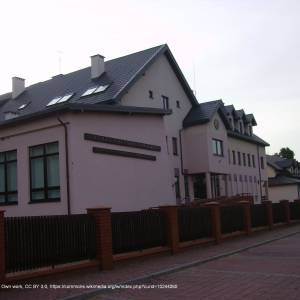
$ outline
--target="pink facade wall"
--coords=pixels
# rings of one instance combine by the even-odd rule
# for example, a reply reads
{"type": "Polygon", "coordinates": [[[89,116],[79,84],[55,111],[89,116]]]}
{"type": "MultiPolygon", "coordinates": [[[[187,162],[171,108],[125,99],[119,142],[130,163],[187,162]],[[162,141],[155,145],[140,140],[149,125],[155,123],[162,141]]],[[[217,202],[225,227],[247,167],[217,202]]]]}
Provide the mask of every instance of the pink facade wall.
{"type": "MultiPolygon", "coordinates": [[[[175,202],[171,184],[171,176],[168,163],[168,157],[164,137],[164,124],[161,116],[138,116],[82,113],[84,114],[66,114],[60,117],[63,121],[68,123],[69,141],[69,149],[71,213],[84,213],[88,207],[109,206],[114,211],[138,210],[160,205],[164,203],[169,204],[175,202]],[[84,133],[90,133],[124,139],[161,146],[161,153],[152,151],[92,142],[84,140],[84,133]],[[157,161],[152,161],[93,153],[92,146],[149,154],[157,157],[157,161]]],[[[44,215],[67,214],[67,193],[64,133],[63,128],[55,118],[49,118],[42,121],[37,121],[31,124],[19,126],[8,130],[1,130],[0,137],[4,138],[0,145],[0,151],[5,151],[17,149],[18,183],[18,205],[9,205],[0,207],[6,211],[6,216],[44,215]],[[61,202],[30,204],[29,146],[59,141],[59,147],[61,202]]]]}
{"type": "MultiPolygon", "coordinates": [[[[131,87],[126,95],[124,95],[121,101],[123,106],[124,105],[144,107],[163,108],[162,95],[167,96],[169,99],[170,109],[172,109],[172,114],[164,117],[165,127],[165,131],[164,136],[167,136],[169,164],[169,169],[173,177],[175,168],[181,170],[181,162],[180,155],[173,155],[172,146],[172,137],[176,137],[178,142],[178,148],[179,152],[180,131],[182,128],[182,123],[192,106],[187,96],[166,57],[163,55],[156,60],[153,64],[137,82],[131,87]],[[153,91],[153,99],[149,99],[149,90],[153,91]],[[179,101],[180,108],[178,108],[176,101],[179,101]]],[[[181,201],[184,202],[184,179],[180,171],[180,179],[181,201]]],[[[175,189],[173,186],[173,193],[175,199],[175,189]]]]}
{"type": "MultiPolygon", "coordinates": [[[[258,181],[260,177],[259,172],[257,152],[266,159],[264,147],[259,146],[258,149],[256,144],[251,143],[239,139],[228,137],[226,129],[218,113],[217,112],[210,122],[206,124],[192,126],[184,130],[184,168],[188,169],[189,174],[211,173],[226,174],[231,175],[231,180],[227,176],[227,189],[225,180],[221,180],[221,192],[223,193],[227,190],[228,196],[245,193],[249,193],[255,196],[256,202],[261,202],[260,187],[258,183],[254,183],[254,177],[258,181]],[[252,165],[252,155],[256,156],[255,157],[256,168],[244,166],[242,160],[242,165],[238,165],[237,156],[238,151],[247,155],[249,153],[251,156],[251,167],[252,165]],[[214,155],[212,148],[212,139],[218,139],[223,141],[223,147],[224,157],[214,155]],[[232,164],[232,150],[236,150],[236,164],[232,164]],[[216,129],[214,125],[214,120],[217,120],[220,128],[216,129]],[[234,181],[235,174],[237,177],[237,181],[234,181]],[[250,183],[249,175],[253,179],[250,183]],[[240,176],[242,176],[243,181],[240,181],[240,176]],[[229,162],[229,152],[231,157],[229,162]],[[247,183],[245,180],[245,175],[247,178],[247,183]]],[[[265,161],[265,168],[260,170],[261,178],[262,181],[267,181],[267,166],[265,161]]],[[[265,188],[262,186],[262,195],[266,196],[265,188]]],[[[246,155],[246,164],[248,162],[246,155]]]]}
{"type": "Polygon", "coordinates": [[[168,164],[168,157],[164,137],[164,126],[163,119],[158,116],[117,115],[109,114],[80,114],[72,116],[69,137],[71,169],[71,195],[72,203],[71,208],[73,213],[83,212],[87,207],[108,206],[114,211],[126,211],[143,209],[160,205],[164,203],[175,203],[171,182],[171,176],[168,164]],[[129,147],[106,144],[83,140],[84,133],[90,133],[161,146],[161,152],[156,152],[129,147]],[[94,153],[92,151],[92,146],[155,155],[157,160],[153,161],[94,153]]]}
{"type": "Polygon", "coordinates": [[[20,125],[9,129],[4,129],[0,130],[0,152],[12,150],[17,150],[17,176],[18,198],[18,205],[0,206],[0,209],[5,209],[5,216],[19,216],[42,215],[67,214],[66,187],[66,180],[64,132],[62,127],[56,118],[49,118],[41,121],[37,121],[33,123],[20,125]],[[59,141],[59,150],[60,154],[59,158],[61,194],[61,202],[45,203],[38,203],[30,204],[30,182],[29,159],[29,147],[32,146],[52,142],[59,141]]]}

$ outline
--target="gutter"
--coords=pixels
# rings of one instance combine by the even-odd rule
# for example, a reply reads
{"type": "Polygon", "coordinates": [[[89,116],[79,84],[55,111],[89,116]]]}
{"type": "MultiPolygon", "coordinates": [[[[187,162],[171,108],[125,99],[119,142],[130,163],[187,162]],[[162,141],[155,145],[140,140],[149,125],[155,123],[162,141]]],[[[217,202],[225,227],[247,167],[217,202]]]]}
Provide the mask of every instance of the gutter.
{"type": "Polygon", "coordinates": [[[260,162],[259,151],[259,147],[257,144],[257,155],[258,161],[259,175],[260,189],[261,201],[262,199],[262,193],[261,178],[261,169],[260,162]]]}
{"type": "Polygon", "coordinates": [[[67,189],[67,212],[69,216],[71,214],[70,195],[70,185],[69,166],[69,154],[68,135],[68,131],[67,124],[62,121],[58,115],[57,118],[57,119],[60,124],[64,127],[65,145],[65,149],[66,167],[66,171],[67,189]]]}

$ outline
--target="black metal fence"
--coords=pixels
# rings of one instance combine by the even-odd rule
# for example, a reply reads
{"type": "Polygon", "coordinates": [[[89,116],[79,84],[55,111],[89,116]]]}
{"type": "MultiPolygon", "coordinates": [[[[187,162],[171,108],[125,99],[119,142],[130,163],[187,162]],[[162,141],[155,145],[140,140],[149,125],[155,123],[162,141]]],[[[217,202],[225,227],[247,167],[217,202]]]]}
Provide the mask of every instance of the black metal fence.
{"type": "Polygon", "coordinates": [[[5,218],[5,231],[6,273],[33,269],[78,261],[96,258],[96,232],[95,221],[93,217],[85,214],[80,215],[41,216],[21,217],[11,217],[5,218]]]}
{"type": "Polygon", "coordinates": [[[193,240],[203,238],[212,237],[212,228],[211,209],[203,207],[199,208],[178,208],[178,216],[179,236],[180,242],[193,240]]]}
{"type": "Polygon", "coordinates": [[[242,206],[240,205],[235,205],[231,206],[225,206],[221,207],[220,211],[221,215],[221,229],[224,234],[230,233],[238,231],[243,231],[244,229],[244,211],[242,206]]]}
{"type": "Polygon", "coordinates": [[[298,203],[292,202],[290,204],[289,202],[290,212],[290,219],[293,220],[299,220],[300,218],[300,205],[298,203]]]}
{"type": "Polygon", "coordinates": [[[280,203],[272,203],[273,221],[274,224],[278,223],[282,223],[286,222],[285,211],[285,207],[280,203]]]}
{"type": "Polygon", "coordinates": [[[112,230],[113,252],[115,254],[150,248],[160,246],[164,246],[167,244],[166,227],[166,216],[163,211],[154,209],[150,210],[129,212],[118,212],[112,213],[112,230]]]}
{"type": "Polygon", "coordinates": [[[251,211],[251,217],[252,227],[263,227],[268,226],[267,211],[265,204],[254,204],[256,205],[251,205],[250,209],[251,211]]]}

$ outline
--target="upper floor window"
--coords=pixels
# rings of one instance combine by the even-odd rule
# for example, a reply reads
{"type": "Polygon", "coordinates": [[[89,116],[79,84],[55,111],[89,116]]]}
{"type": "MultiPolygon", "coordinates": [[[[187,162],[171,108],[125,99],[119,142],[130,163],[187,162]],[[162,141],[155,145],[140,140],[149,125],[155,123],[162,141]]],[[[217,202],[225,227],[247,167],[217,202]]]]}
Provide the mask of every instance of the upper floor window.
{"type": "Polygon", "coordinates": [[[162,95],[163,104],[163,108],[165,109],[169,109],[170,108],[169,103],[169,98],[166,96],[162,95]]]}
{"type": "Polygon", "coordinates": [[[243,125],[241,121],[239,123],[239,129],[240,133],[243,133],[243,125]]]}
{"type": "Polygon", "coordinates": [[[251,159],[250,154],[247,154],[248,166],[249,167],[251,167],[251,159]]]}
{"type": "Polygon", "coordinates": [[[246,155],[247,154],[243,153],[243,165],[246,166],[246,155]]]}
{"type": "Polygon", "coordinates": [[[150,99],[154,99],[153,95],[153,91],[151,90],[149,90],[149,97],[150,99]]]}
{"type": "Polygon", "coordinates": [[[236,162],[236,157],[235,152],[236,151],[232,150],[233,163],[235,166],[236,162]]]}
{"type": "Polygon", "coordinates": [[[253,130],[252,125],[249,125],[249,135],[252,136],[253,134],[253,130]]]}
{"type": "Polygon", "coordinates": [[[54,142],[41,145],[35,146],[29,148],[30,162],[31,195],[31,202],[60,201],[60,191],[59,168],[59,155],[58,142],[54,142]]]}
{"type": "Polygon", "coordinates": [[[181,108],[180,103],[180,101],[178,99],[176,102],[176,106],[177,108],[181,108]]]}
{"type": "Polygon", "coordinates": [[[17,204],[17,150],[12,151],[2,152],[0,154],[0,205],[17,204]]]}
{"type": "Polygon", "coordinates": [[[180,199],[181,198],[180,193],[180,188],[179,175],[177,174],[174,176],[175,182],[174,184],[175,188],[176,199],[180,199]]]}
{"type": "Polygon", "coordinates": [[[230,165],[231,163],[231,159],[230,150],[228,150],[228,161],[230,165]]]}
{"type": "Polygon", "coordinates": [[[215,155],[219,156],[223,156],[223,141],[215,139],[212,139],[213,153],[215,155]]]}
{"type": "Polygon", "coordinates": [[[261,169],[264,169],[264,157],[262,157],[260,158],[261,162],[261,169]]]}
{"type": "Polygon", "coordinates": [[[228,119],[232,130],[233,128],[234,130],[233,121],[232,117],[229,117],[228,119]]]}
{"type": "Polygon", "coordinates": [[[239,152],[237,152],[238,156],[238,164],[241,165],[241,153],[239,152]]]}
{"type": "Polygon", "coordinates": [[[176,137],[172,137],[173,152],[173,155],[178,155],[178,145],[177,138],[176,137]]]}
{"type": "Polygon", "coordinates": [[[255,162],[255,157],[256,156],[252,155],[252,165],[254,169],[256,167],[255,162]]]}

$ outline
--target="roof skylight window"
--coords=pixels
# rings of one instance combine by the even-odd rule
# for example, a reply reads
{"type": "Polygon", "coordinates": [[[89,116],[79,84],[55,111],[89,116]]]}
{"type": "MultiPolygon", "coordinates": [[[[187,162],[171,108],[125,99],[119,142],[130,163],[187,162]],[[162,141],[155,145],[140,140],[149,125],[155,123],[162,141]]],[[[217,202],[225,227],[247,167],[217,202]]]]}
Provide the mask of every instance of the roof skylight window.
{"type": "Polygon", "coordinates": [[[95,93],[99,93],[105,91],[108,87],[110,85],[101,85],[98,87],[97,88],[94,92],[95,93]]]}
{"type": "Polygon", "coordinates": [[[71,93],[69,94],[68,94],[64,96],[57,101],[57,103],[62,103],[68,101],[74,94],[75,93],[71,93]]]}
{"type": "Polygon", "coordinates": [[[86,96],[91,94],[94,93],[97,88],[98,87],[92,87],[88,89],[82,94],[82,96],[86,96]]]}
{"type": "Polygon", "coordinates": [[[26,108],[29,104],[30,103],[25,103],[21,105],[18,107],[18,110],[22,110],[26,108]]]}
{"type": "Polygon", "coordinates": [[[89,88],[80,96],[82,97],[87,96],[93,94],[104,92],[109,86],[109,84],[105,85],[100,85],[89,88]]]}
{"type": "Polygon", "coordinates": [[[71,94],[67,94],[63,96],[56,97],[50,101],[47,105],[47,107],[50,106],[61,103],[67,102],[74,94],[75,93],[69,93],[71,94]]]}
{"type": "Polygon", "coordinates": [[[50,101],[47,105],[47,106],[51,106],[57,103],[62,97],[60,96],[58,97],[56,97],[50,101]]]}

